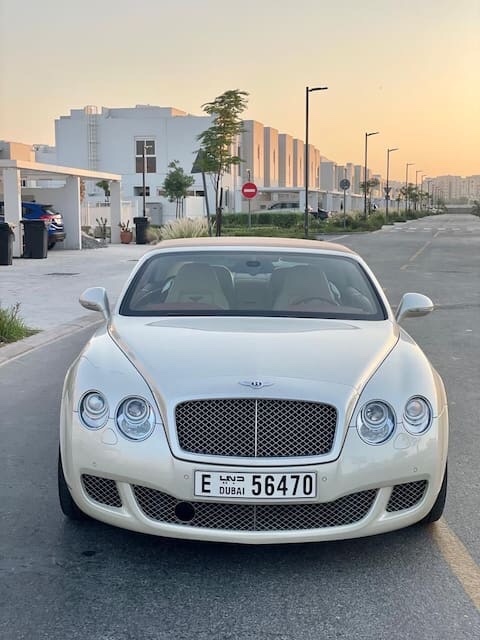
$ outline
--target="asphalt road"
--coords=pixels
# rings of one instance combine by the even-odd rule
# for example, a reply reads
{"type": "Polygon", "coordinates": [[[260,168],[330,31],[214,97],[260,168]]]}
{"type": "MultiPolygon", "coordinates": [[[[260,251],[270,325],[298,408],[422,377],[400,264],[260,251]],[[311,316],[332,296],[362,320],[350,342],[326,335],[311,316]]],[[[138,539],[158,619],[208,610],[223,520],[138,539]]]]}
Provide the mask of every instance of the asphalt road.
{"type": "Polygon", "coordinates": [[[360,252],[374,269],[395,306],[403,291],[419,291],[431,296],[439,308],[429,317],[406,321],[404,326],[422,346],[445,379],[450,402],[451,432],[449,497],[443,525],[428,528],[414,527],[387,535],[353,541],[291,546],[254,547],[184,542],[139,535],[94,522],[72,524],[64,519],[57,504],[56,477],[59,401],[64,373],[92,330],[85,330],[25,355],[0,368],[0,514],[0,637],[6,640],[168,640],[234,640],[413,639],[458,640],[480,638],[480,542],[478,534],[480,504],[478,410],[480,379],[480,219],[465,215],[422,220],[339,240],[360,252]]]}

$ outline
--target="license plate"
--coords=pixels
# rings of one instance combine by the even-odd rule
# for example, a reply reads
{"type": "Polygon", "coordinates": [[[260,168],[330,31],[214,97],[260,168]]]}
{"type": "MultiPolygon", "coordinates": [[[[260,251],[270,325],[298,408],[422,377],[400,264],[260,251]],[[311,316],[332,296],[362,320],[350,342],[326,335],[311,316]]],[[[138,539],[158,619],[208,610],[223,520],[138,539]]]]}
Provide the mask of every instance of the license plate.
{"type": "Polygon", "coordinates": [[[195,471],[194,496],[222,498],[283,499],[303,499],[316,497],[316,473],[232,473],[195,471]]]}

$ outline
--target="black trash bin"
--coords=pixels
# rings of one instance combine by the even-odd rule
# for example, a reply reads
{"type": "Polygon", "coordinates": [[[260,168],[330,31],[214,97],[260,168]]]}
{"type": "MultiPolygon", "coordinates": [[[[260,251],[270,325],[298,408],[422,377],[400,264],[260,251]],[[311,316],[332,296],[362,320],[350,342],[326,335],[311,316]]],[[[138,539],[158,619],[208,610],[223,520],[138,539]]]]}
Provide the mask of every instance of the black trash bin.
{"type": "Polygon", "coordinates": [[[136,228],[135,232],[136,240],[136,244],[147,244],[147,230],[150,221],[148,217],[142,217],[135,217],[133,220],[136,228]]]}
{"type": "Polygon", "coordinates": [[[0,265],[12,265],[13,247],[14,233],[9,224],[5,222],[0,222],[0,265]]]}
{"type": "Polygon", "coordinates": [[[42,259],[47,257],[48,249],[48,230],[45,224],[44,220],[39,219],[31,220],[24,219],[21,221],[24,226],[24,246],[23,257],[26,258],[42,259]]]}

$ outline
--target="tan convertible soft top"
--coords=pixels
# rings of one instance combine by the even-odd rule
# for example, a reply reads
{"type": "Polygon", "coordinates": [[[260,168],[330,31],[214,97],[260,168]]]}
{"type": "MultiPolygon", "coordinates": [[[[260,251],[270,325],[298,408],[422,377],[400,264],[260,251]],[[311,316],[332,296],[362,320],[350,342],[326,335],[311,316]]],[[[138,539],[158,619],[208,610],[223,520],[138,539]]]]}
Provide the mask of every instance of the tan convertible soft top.
{"type": "Polygon", "coordinates": [[[356,253],[349,248],[339,244],[314,240],[297,239],[289,238],[265,237],[229,236],[224,236],[220,237],[206,237],[179,239],[163,241],[151,249],[156,250],[176,248],[212,247],[226,246],[233,247],[246,247],[273,248],[275,247],[289,249],[308,249],[318,251],[348,253],[356,255],[356,253]]]}

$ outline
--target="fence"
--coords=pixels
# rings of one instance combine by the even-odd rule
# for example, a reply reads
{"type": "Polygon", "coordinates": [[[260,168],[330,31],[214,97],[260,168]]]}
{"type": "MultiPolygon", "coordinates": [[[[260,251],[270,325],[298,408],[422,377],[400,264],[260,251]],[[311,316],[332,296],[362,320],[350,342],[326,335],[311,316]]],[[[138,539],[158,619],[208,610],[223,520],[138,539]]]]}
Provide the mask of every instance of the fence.
{"type": "MultiPolygon", "coordinates": [[[[90,203],[83,204],[81,207],[81,223],[82,227],[89,227],[93,229],[98,226],[97,218],[98,219],[102,218],[107,220],[107,226],[110,226],[111,222],[110,204],[99,202],[94,204],[90,203]]],[[[127,201],[121,203],[121,221],[124,222],[130,221],[130,225],[133,226],[133,218],[139,215],[137,211],[136,203],[127,201]]]]}

